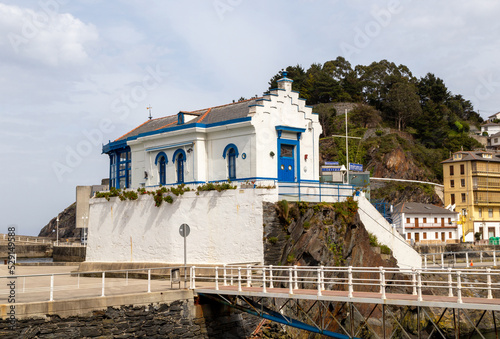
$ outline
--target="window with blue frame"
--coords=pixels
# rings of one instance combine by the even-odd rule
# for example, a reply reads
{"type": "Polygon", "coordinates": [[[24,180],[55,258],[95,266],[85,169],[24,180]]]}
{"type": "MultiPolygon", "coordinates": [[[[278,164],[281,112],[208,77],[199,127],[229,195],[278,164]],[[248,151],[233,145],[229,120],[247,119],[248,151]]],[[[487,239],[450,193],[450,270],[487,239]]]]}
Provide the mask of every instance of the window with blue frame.
{"type": "Polygon", "coordinates": [[[129,188],[131,184],[131,154],[130,149],[128,146],[127,148],[118,150],[114,152],[109,154],[110,158],[110,187],[114,187],[118,189],[122,188],[129,188]]]}
{"type": "Polygon", "coordinates": [[[228,176],[230,180],[232,180],[236,179],[236,152],[234,148],[231,148],[228,152],[228,176]]]}
{"type": "Polygon", "coordinates": [[[159,176],[161,186],[166,184],[166,160],[164,156],[161,156],[158,164],[159,168],[159,176]]]}
{"type": "Polygon", "coordinates": [[[177,183],[183,183],[184,181],[184,162],[185,160],[184,155],[183,153],[179,153],[177,156],[177,183]]]}
{"type": "Polygon", "coordinates": [[[223,152],[223,156],[226,160],[227,157],[228,180],[235,180],[236,178],[236,158],[237,158],[239,154],[237,146],[231,143],[226,146],[223,152]]]}

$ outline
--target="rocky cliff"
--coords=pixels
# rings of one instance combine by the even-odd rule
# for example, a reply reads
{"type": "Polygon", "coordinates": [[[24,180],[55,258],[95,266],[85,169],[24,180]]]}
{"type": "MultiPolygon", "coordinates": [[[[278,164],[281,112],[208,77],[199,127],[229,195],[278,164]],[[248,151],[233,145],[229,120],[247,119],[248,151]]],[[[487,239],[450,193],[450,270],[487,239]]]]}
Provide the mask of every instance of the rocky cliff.
{"type": "MultiPolygon", "coordinates": [[[[59,217],[59,239],[72,238],[80,238],[80,229],[76,229],[76,203],[73,203],[58,215],[59,217]]],[[[57,217],[52,218],[48,224],[42,228],[38,236],[41,237],[45,237],[56,238],[57,221],[57,217]]]]}

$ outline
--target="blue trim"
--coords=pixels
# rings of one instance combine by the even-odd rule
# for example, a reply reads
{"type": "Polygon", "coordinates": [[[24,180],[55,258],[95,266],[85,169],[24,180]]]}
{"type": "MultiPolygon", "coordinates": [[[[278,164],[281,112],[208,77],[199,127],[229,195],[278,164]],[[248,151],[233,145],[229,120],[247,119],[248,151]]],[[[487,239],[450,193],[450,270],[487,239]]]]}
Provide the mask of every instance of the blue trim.
{"type": "Polygon", "coordinates": [[[146,152],[149,152],[157,150],[170,149],[175,148],[181,146],[193,145],[194,142],[192,140],[191,142],[187,142],[174,144],[160,146],[148,148],[147,147],[146,152]]]}
{"type": "Polygon", "coordinates": [[[166,165],[168,163],[168,159],[167,155],[163,152],[159,152],[156,157],[155,160],[155,165],[159,164],[158,163],[159,158],[162,156],[164,156],[166,165]]]}
{"type": "MultiPolygon", "coordinates": [[[[315,108],[313,106],[309,105],[305,105],[305,107],[311,108],[315,108]]],[[[317,114],[319,113],[315,113],[313,114],[317,114]]]]}
{"type": "Polygon", "coordinates": [[[270,91],[285,91],[285,89],[277,88],[273,88],[275,89],[271,89],[270,91]]]}
{"type": "Polygon", "coordinates": [[[226,159],[226,155],[230,148],[234,148],[236,153],[236,158],[238,157],[239,153],[237,146],[232,143],[231,143],[227,145],[226,146],[223,151],[223,158],[226,159]]]}
{"type": "Polygon", "coordinates": [[[266,94],[263,96],[280,96],[278,94],[270,93],[266,94]]]}
{"type": "Polygon", "coordinates": [[[304,128],[299,128],[286,126],[280,125],[276,126],[275,125],[275,129],[278,131],[298,132],[304,132],[307,130],[304,128]]]}
{"type": "Polygon", "coordinates": [[[184,114],[181,112],[179,112],[177,117],[178,119],[178,125],[184,124],[184,114]]]}
{"type": "Polygon", "coordinates": [[[179,154],[183,154],[184,160],[185,162],[186,158],[186,154],[184,150],[182,149],[177,149],[174,153],[172,159],[172,160],[174,164],[178,155],[179,154]]]}
{"type": "Polygon", "coordinates": [[[184,129],[195,128],[205,128],[205,129],[214,127],[227,125],[239,123],[249,121],[251,121],[252,117],[243,117],[245,118],[240,118],[228,120],[223,121],[209,124],[197,123],[192,123],[174,126],[161,129],[153,131],[142,133],[138,135],[121,140],[117,141],[111,142],[103,146],[103,150],[102,153],[107,153],[113,150],[126,147],[128,141],[135,140],[142,137],[175,131],[184,129]]]}
{"type": "MultiPolygon", "coordinates": [[[[301,93],[298,91],[293,90],[290,92],[297,93],[301,93]]],[[[299,99],[300,99],[300,98],[299,97],[299,99]]]]}
{"type": "Polygon", "coordinates": [[[284,82],[282,81],[292,82],[293,84],[293,80],[287,78],[283,78],[279,80],[276,81],[279,82],[284,82]]]}
{"type": "Polygon", "coordinates": [[[260,107],[264,107],[264,105],[256,104],[252,104],[254,105],[250,105],[247,107],[252,107],[256,106],[260,107]]]}
{"type": "Polygon", "coordinates": [[[263,101],[272,101],[269,99],[262,98],[257,100],[256,101],[256,102],[263,101]]]}
{"type": "MultiPolygon", "coordinates": [[[[279,138],[281,139],[277,139],[278,160],[277,166],[278,166],[277,170],[279,171],[279,160],[281,157],[281,144],[285,144],[292,145],[296,146],[294,157],[295,164],[294,162],[294,164],[296,176],[293,182],[299,182],[299,184],[301,180],[300,177],[300,142],[297,140],[287,139],[283,139],[279,138]]],[[[279,179],[279,174],[278,177],[279,179]]]]}

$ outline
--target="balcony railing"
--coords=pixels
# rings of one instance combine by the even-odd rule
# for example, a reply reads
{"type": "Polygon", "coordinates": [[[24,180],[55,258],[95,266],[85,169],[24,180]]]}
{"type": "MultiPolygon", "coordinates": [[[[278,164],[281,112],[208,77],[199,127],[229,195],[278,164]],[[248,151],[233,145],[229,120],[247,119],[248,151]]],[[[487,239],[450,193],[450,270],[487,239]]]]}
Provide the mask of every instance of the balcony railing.
{"type": "Polygon", "coordinates": [[[450,223],[446,222],[444,225],[440,223],[417,223],[419,224],[411,223],[405,223],[405,227],[408,228],[444,228],[442,229],[449,228],[455,228],[457,227],[457,223],[455,222],[450,223]]]}

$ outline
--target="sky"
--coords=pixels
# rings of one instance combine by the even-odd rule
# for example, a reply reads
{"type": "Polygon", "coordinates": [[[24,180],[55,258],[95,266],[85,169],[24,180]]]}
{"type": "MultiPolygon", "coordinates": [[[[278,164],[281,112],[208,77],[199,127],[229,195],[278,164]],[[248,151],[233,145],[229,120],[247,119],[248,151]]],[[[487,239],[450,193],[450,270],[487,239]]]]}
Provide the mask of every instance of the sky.
{"type": "Polygon", "coordinates": [[[109,159],[102,151],[102,144],[115,139],[147,120],[149,105],[154,118],[174,114],[181,110],[193,110],[229,103],[241,97],[260,96],[267,89],[270,78],[286,66],[299,64],[306,69],[313,63],[323,63],[343,55],[353,66],[360,64],[365,65],[384,59],[408,66],[415,77],[423,77],[429,72],[444,80],[449,90],[470,100],[483,118],[500,111],[500,20],[500,3],[496,0],[413,1],[409,0],[276,0],[272,1],[252,0],[147,1],[131,0],[0,0],[0,160],[1,214],[0,233],[6,233],[8,226],[15,225],[17,234],[36,235],[54,216],[75,201],[75,186],[98,184],[109,175],[109,159]]]}

